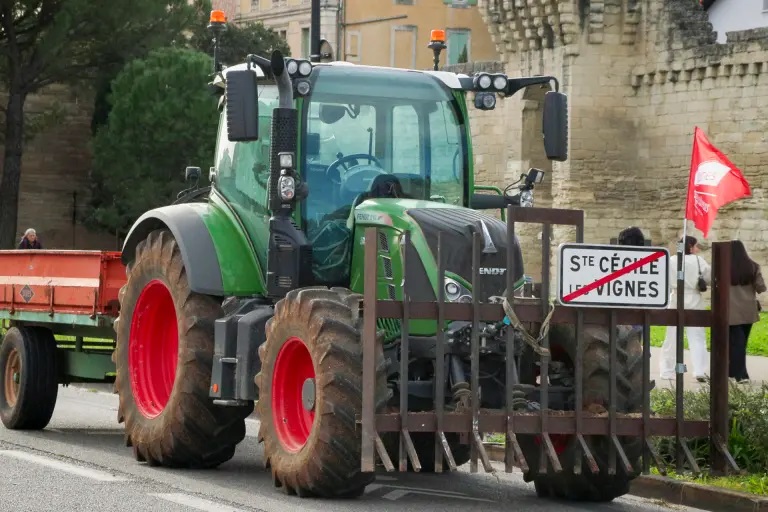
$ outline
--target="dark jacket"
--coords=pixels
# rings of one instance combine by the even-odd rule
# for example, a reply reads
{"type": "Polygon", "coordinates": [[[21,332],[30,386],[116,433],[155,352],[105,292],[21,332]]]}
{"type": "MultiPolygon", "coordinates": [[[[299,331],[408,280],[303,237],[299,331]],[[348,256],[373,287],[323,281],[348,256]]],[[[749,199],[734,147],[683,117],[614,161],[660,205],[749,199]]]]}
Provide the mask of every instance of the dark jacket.
{"type": "Polygon", "coordinates": [[[42,249],[42,245],[39,239],[37,239],[33,242],[29,242],[29,241],[25,236],[19,244],[18,249],[26,250],[29,249],[42,249]]]}

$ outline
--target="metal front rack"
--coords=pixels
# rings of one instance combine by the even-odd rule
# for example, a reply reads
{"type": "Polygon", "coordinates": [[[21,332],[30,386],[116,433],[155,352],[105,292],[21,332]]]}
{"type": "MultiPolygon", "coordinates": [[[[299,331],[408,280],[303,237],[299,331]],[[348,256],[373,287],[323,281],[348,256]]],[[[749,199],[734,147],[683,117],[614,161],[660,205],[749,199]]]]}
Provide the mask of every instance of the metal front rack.
{"type": "MultiPolygon", "coordinates": [[[[414,302],[409,299],[406,285],[402,300],[376,300],[378,268],[377,248],[378,228],[368,228],[365,233],[365,261],[363,351],[362,447],[361,464],[364,472],[375,472],[377,456],[387,471],[396,471],[380,433],[400,432],[398,469],[405,472],[409,460],[416,472],[422,467],[411,436],[415,432],[435,432],[435,472],[442,472],[444,460],[452,471],[457,468],[445,433],[458,433],[467,436],[471,445],[470,472],[478,472],[478,459],[486,472],[494,471],[482,440],[482,433],[505,433],[505,472],[511,472],[516,465],[525,472],[562,472],[564,468],[549,436],[556,434],[576,436],[578,456],[574,457],[573,473],[581,473],[584,460],[592,473],[601,471],[584,436],[606,436],[609,441],[608,474],[615,474],[619,463],[627,473],[637,473],[623,448],[619,437],[641,437],[643,442],[642,472],[648,474],[652,459],[662,475],[668,472],[650,440],[654,437],[675,437],[677,441],[677,466],[679,471],[686,462],[694,473],[701,472],[687,444],[687,438],[710,438],[713,474],[738,469],[724,442],[728,437],[728,387],[727,366],[718,363],[728,357],[728,285],[730,281],[730,242],[713,243],[712,311],[667,309],[663,310],[550,306],[549,300],[551,237],[553,225],[576,227],[576,243],[584,242],[584,213],[579,210],[507,207],[507,239],[514,240],[516,223],[542,224],[542,279],[539,299],[513,297],[513,272],[507,271],[507,300],[520,322],[540,328],[549,314],[549,324],[570,324],[575,326],[577,345],[574,367],[575,406],[573,411],[551,411],[548,407],[549,384],[547,354],[540,354],[540,412],[515,412],[512,386],[506,385],[506,408],[491,410],[479,408],[479,322],[498,321],[506,315],[502,304],[480,303],[476,292],[471,303],[447,303],[441,286],[436,302],[414,302]],[[377,320],[382,318],[401,319],[401,379],[408,374],[409,322],[420,319],[436,319],[439,327],[456,320],[472,322],[470,385],[470,409],[459,412],[445,411],[445,367],[437,363],[445,358],[446,337],[444,328],[438,328],[435,355],[435,391],[434,410],[423,412],[408,411],[407,385],[401,385],[399,411],[375,410],[374,393],[378,336],[377,320]],[[678,377],[675,417],[657,417],[650,408],[650,329],[651,325],[711,327],[712,350],[710,420],[694,421],[684,419],[682,374],[678,377]],[[583,411],[583,332],[587,326],[608,327],[610,354],[609,376],[610,390],[607,410],[596,413],[583,411]],[[642,412],[629,414],[617,412],[617,329],[619,325],[642,326],[642,412]],[[540,435],[542,454],[538,468],[530,468],[518,441],[520,435],[540,435]]],[[[476,233],[473,242],[473,290],[479,275],[480,235],[476,233]]],[[[442,240],[438,237],[438,282],[442,283],[445,273],[442,240]]],[[[516,375],[517,370],[512,357],[506,357],[506,377],[516,375]]],[[[513,335],[510,328],[506,339],[506,354],[513,353],[513,335]]],[[[514,253],[509,242],[507,269],[514,269],[514,253]]],[[[549,349],[549,334],[541,336],[541,348],[549,349]]]]}

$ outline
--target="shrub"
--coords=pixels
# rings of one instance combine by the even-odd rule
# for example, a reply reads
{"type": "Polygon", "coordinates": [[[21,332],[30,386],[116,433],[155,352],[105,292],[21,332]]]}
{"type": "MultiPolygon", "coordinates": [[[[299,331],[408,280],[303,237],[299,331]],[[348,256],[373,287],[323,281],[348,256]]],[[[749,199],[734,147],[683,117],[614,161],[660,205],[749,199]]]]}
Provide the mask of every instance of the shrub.
{"type": "MultiPolygon", "coordinates": [[[[752,473],[768,473],[768,383],[758,388],[752,388],[731,384],[729,390],[729,419],[730,429],[728,441],[729,450],[740,468],[752,473]]],[[[685,391],[683,400],[686,420],[706,420],[709,416],[709,386],[703,386],[697,390],[685,391]]],[[[654,412],[661,416],[675,417],[676,398],[674,389],[654,389],[651,396],[651,406],[654,412]]],[[[700,467],[705,468],[710,465],[709,442],[706,437],[689,440],[689,446],[700,467]]],[[[676,455],[675,442],[674,438],[658,438],[656,442],[657,448],[665,463],[674,464],[676,455]]]]}

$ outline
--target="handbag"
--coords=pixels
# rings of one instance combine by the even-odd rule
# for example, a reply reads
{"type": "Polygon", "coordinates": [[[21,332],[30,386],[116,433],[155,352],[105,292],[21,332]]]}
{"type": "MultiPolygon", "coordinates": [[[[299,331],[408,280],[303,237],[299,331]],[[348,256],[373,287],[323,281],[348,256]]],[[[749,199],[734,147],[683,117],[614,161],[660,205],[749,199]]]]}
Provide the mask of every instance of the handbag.
{"type": "Polygon", "coordinates": [[[699,292],[704,292],[707,290],[707,284],[701,272],[699,257],[697,256],[696,256],[698,271],[699,273],[697,283],[696,285],[699,292]]]}

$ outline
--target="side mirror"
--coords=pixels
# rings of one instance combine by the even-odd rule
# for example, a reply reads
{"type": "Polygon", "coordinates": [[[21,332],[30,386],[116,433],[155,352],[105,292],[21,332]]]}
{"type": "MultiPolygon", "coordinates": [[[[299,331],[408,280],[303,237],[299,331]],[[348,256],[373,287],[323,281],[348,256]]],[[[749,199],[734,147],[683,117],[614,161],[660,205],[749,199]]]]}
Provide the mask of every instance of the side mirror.
{"type": "Polygon", "coordinates": [[[258,140],[258,103],[257,74],[251,70],[233,70],[226,73],[226,114],[228,134],[228,139],[233,142],[240,141],[253,141],[258,140]]]}
{"type": "Polygon", "coordinates": [[[194,180],[196,183],[200,179],[201,173],[201,167],[188,166],[185,170],[185,181],[194,180]]]}
{"type": "Polygon", "coordinates": [[[568,154],[568,115],[567,96],[563,93],[552,91],[548,91],[545,95],[544,99],[543,118],[543,130],[545,151],[548,159],[559,161],[566,161],[568,154]]]}

